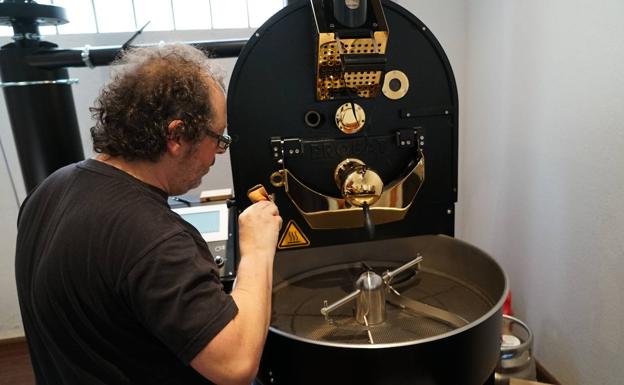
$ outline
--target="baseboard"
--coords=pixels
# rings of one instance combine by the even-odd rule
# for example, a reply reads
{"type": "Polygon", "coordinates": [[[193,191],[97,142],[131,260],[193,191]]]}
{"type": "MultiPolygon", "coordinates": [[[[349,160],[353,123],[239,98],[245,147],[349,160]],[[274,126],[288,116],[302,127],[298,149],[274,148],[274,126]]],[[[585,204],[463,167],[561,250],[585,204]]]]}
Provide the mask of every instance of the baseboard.
{"type": "Polygon", "coordinates": [[[26,341],[25,336],[20,336],[16,337],[8,338],[4,339],[0,339],[0,345],[6,345],[15,344],[26,343],[26,341]]]}
{"type": "Polygon", "coordinates": [[[537,377],[539,381],[547,383],[554,385],[561,385],[559,381],[549,372],[541,365],[539,361],[536,360],[536,363],[537,377]]]}

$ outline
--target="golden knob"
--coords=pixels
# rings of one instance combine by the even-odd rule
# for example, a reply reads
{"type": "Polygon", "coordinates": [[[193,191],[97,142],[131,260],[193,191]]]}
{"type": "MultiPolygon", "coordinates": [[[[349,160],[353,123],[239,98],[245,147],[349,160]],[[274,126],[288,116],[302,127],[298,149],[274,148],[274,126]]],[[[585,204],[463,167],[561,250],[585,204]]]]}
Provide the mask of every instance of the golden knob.
{"type": "Polygon", "coordinates": [[[365,163],[358,159],[352,158],[343,161],[337,166],[334,173],[334,177],[338,187],[344,199],[353,206],[362,207],[365,205],[371,206],[379,199],[383,191],[383,182],[378,174],[367,166],[365,163]]]}
{"type": "Polygon", "coordinates": [[[355,103],[345,103],[338,108],[335,117],[335,121],[338,128],[343,132],[347,134],[353,134],[358,132],[365,126],[366,116],[364,109],[359,105],[355,103]]]}

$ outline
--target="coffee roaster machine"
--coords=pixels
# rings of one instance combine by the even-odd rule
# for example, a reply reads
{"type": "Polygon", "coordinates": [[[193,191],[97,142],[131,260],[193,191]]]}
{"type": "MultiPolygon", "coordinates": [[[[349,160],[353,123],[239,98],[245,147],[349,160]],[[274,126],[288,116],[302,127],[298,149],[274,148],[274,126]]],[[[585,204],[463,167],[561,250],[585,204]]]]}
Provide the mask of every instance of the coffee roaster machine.
{"type": "MultiPolygon", "coordinates": [[[[499,355],[503,302],[508,290],[504,272],[492,258],[475,247],[453,238],[457,195],[458,96],[452,69],[442,47],[424,23],[399,5],[386,0],[300,0],[290,4],[267,21],[247,42],[205,43],[204,48],[226,49],[225,57],[240,53],[228,89],[228,132],[235,140],[230,150],[235,196],[233,203],[239,211],[251,204],[246,198],[249,187],[261,182],[275,199],[284,220],[275,260],[271,326],[257,379],[260,384],[480,385],[492,383],[499,355]]],[[[18,59],[45,72],[70,66],[107,65],[123,47],[82,50],[64,50],[39,46],[18,59]]],[[[52,87],[70,87],[56,82],[52,87]]],[[[8,83],[3,65],[3,82],[8,83]]]]}
{"type": "MultiPolygon", "coordinates": [[[[239,56],[228,90],[228,131],[235,141],[231,149],[235,196],[244,197],[252,184],[261,183],[273,194],[284,221],[275,262],[272,322],[258,378],[262,384],[447,384],[480,385],[491,382],[499,355],[502,305],[507,289],[505,274],[492,258],[476,248],[453,238],[455,204],[457,197],[458,96],[453,72],[443,49],[427,26],[405,9],[390,1],[358,0],[313,0],[294,3],[273,16],[251,37],[239,56]]],[[[238,198],[240,210],[250,203],[238,198]]]]}

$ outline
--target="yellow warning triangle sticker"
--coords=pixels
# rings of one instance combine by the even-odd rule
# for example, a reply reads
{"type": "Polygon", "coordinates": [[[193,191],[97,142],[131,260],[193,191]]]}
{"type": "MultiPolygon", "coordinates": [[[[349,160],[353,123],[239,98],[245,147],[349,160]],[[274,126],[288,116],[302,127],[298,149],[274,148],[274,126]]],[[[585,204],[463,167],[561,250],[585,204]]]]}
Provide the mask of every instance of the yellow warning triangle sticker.
{"type": "Polygon", "coordinates": [[[286,229],[282,235],[278,244],[278,249],[283,249],[309,246],[310,244],[308,239],[294,221],[295,220],[290,220],[287,224],[286,229]]]}

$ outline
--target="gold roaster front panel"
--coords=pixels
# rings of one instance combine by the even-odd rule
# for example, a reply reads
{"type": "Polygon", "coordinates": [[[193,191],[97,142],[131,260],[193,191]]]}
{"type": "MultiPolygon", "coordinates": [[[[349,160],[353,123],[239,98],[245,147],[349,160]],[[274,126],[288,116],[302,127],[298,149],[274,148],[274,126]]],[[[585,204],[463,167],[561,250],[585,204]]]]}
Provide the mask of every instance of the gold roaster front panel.
{"type": "Polygon", "coordinates": [[[343,72],[341,54],[385,54],[387,45],[388,37],[387,31],[375,31],[372,38],[342,39],[337,40],[334,33],[320,33],[318,37],[317,58],[317,75],[316,84],[317,100],[321,101],[333,99],[333,94],[344,94],[352,97],[371,98],[376,97],[381,89],[383,77],[383,71],[371,71],[343,72]]]}

